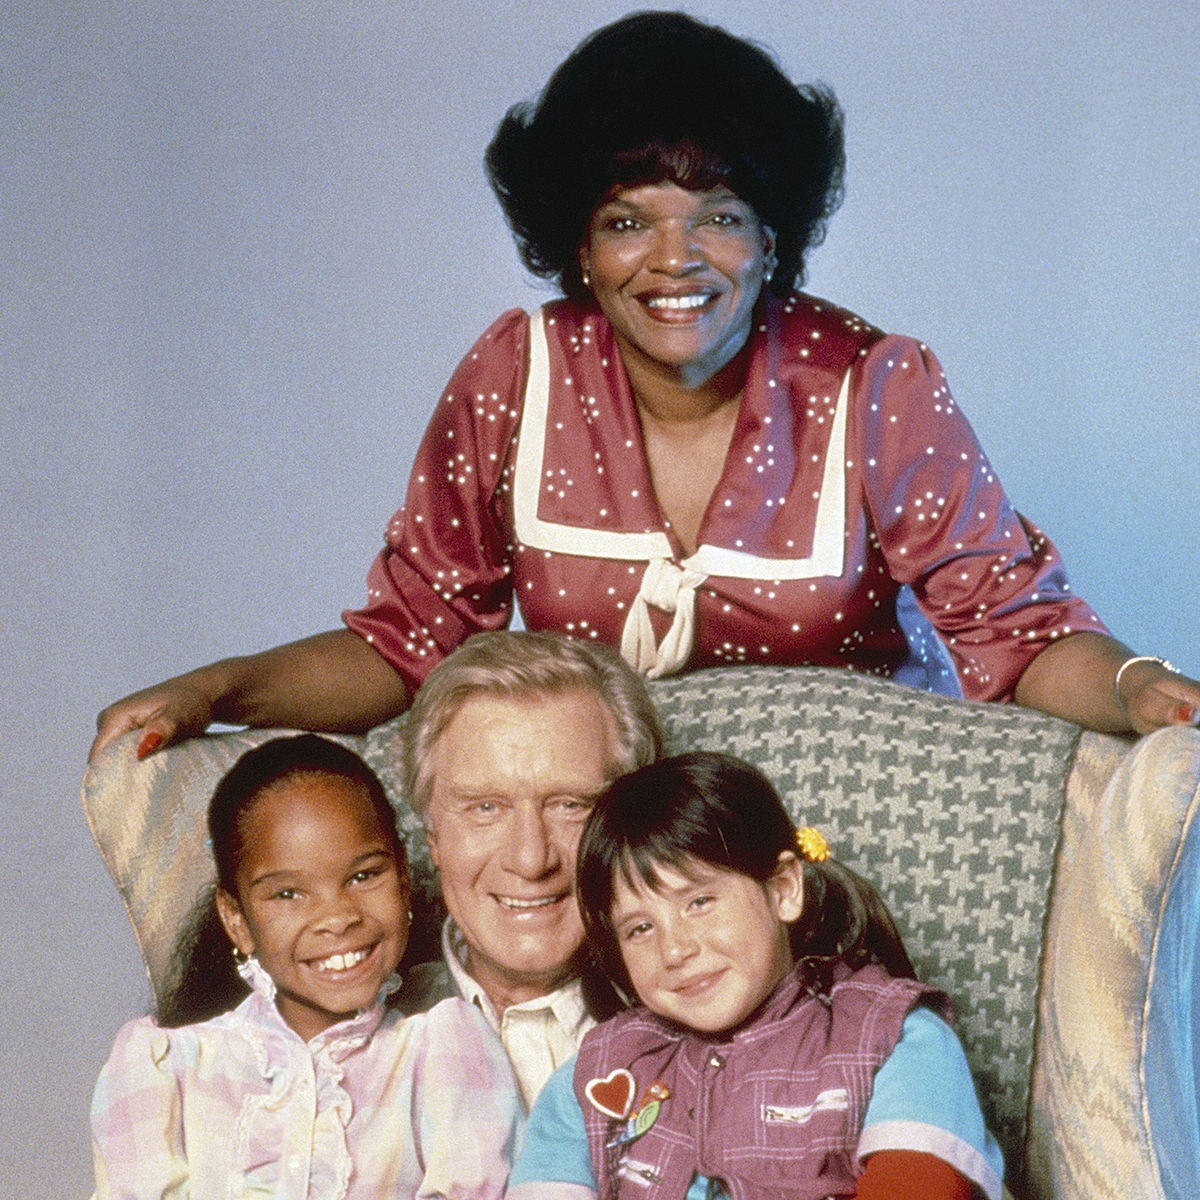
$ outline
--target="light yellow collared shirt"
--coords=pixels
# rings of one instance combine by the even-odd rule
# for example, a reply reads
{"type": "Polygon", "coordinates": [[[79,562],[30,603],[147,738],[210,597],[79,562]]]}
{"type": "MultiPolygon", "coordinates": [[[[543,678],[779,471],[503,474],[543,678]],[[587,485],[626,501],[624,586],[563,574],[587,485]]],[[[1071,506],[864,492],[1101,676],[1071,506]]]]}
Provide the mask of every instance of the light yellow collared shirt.
{"type": "Polygon", "coordinates": [[[462,997],[478,1007],[499,1038],[512,1064],[527,1109],[555,1069],[574,1055],[584,1035],[596,1023],[586,1012],[579,979],[574,979],[546,995],[508,1006],[500,1016],[483,989],[468,972],[466,967],[467,947],[464,935],[448,918],[442,931],[442,947],[444,958],[456,988],[462,997]]]}

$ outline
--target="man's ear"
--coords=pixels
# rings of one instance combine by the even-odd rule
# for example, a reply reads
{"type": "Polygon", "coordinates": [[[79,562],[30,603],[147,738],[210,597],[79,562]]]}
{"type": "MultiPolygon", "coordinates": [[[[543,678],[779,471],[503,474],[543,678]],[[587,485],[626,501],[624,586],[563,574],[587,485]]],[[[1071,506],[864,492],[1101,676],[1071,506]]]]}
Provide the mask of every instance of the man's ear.
{"type": "Polygon", "coordinates": [[[779,857],[775,870],[766,882],[765,886],[776,915],[784,923],[792,923],[799,919],[803,911],[804,893],[803,864],[792,851],[782,851],[779,857]]]}
{"type": "Polygon", "coordinates": [[[427,849],[432,865],[440,870],[439,858],[440,854],[436,826],[432,816],[432,801],[424,814],[423,821],[427,849]]]}
{"type": "Polygon", "coordinates": [[[235,897],[223,889],[217,888],[215,895],[216,907],[220,921],[231,941],[239,952],[248,957],[254,953],[255,948],[253,938],[239,904],[235,897]]]}

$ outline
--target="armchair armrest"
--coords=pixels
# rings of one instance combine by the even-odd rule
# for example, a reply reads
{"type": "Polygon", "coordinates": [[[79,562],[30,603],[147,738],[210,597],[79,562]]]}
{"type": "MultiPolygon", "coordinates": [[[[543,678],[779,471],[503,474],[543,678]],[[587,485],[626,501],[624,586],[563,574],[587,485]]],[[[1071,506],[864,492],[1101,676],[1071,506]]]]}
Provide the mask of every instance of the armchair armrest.
{"type": "Polygon", "coordinates": [[[1038,1045],[1031,1087],[1027,1167],[1032,1192],[1041,1195],[1085,1200],[1190,1200],[1200,1194],[1200,1122],[1197,1115],[1197,940],[1200,923],[1200,731],[1183,728],[1163,729],[1141,740],[1119,766],[1090,813],[1067,812],[1047,928],[1038,1045]]]}

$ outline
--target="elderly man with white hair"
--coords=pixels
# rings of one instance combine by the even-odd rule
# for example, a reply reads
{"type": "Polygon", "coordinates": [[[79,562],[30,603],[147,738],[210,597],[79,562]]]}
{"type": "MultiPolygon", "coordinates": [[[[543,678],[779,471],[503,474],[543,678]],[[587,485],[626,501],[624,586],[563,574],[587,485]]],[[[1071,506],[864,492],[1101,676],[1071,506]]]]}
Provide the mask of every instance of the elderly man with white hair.
{"type": "Polygon", "coordinates": [[[435,668],[418,692],[408,718],[406,740],[409,793],[422,819],[449,916],[442,932],[443,961],[418,966],[409,974],[399,1000],[408,1011],[419,1011],[454,993],[476,1004],[501,1038],[528,1105],[555,1068],[572,1056],[590,1024],[576,971],[583,930],[573,890],[576,844],[594,799],[612,779],[658,758],[663,739],[654,707],[640,678],[615,654],[601,646],[547,633],[498,632],[477,634],[435,668]]]}

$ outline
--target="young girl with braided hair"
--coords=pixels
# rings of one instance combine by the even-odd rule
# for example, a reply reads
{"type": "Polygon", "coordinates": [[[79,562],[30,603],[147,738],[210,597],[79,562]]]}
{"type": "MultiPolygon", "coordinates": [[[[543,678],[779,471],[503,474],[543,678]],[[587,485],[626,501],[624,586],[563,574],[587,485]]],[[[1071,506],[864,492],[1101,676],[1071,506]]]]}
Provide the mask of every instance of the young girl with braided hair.
{"type": "Polygon", "coordinates": [[[556,1072],[535,1104],[508,1193],[511,1200],[687,1200],[854,1197],[858,1200],[968,1200],[977,1193],[998,1200],[1003,1164],[984,1123],[945,995],[918,982],[886,905],[865,881],[831,858],[819,832],[794,828],[775,789],[755,767],[726,755],[696,753],[663,760],[616,781],[598,803],[582,833],[576,883],[591,954],[629,1005],[586,1035],[576,1059],[556,1072]]]}

